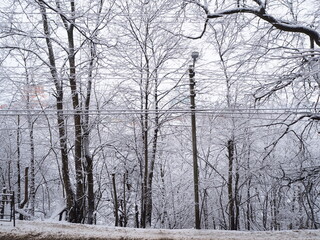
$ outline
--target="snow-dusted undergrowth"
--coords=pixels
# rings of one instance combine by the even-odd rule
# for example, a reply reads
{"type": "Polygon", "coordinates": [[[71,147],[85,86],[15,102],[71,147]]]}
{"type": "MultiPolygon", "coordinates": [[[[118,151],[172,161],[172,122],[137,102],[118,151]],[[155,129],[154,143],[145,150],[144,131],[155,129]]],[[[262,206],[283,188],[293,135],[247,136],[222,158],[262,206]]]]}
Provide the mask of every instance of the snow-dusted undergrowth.
{"type": "Polygon", "coordinates": [[[0,222],[0,239],[12,240],[21,239],[44,239],[48,240],[55,239],[93,239],[105,239],[112,240],[116,239],[127,240],[131,240],[135,239],[144,240],[154,239],[161,240],[167,240],[171,239],[180,240],[184,239],[187,240],[191,239],[208,240],[276,240],[292,240],[296,239],[303,240],[320,240],[320,230],[303,230],[283,231],[269,232],[271,231],[261,232],[225,231],[211,230],[196,230],[192,229],[176,230],[152,229],[115,228],[114,227],[98,226],[85,225],[55,222],[31,221],[17,221],[16,227],[13,227],[12,223],[6,222],[0,222]]]}

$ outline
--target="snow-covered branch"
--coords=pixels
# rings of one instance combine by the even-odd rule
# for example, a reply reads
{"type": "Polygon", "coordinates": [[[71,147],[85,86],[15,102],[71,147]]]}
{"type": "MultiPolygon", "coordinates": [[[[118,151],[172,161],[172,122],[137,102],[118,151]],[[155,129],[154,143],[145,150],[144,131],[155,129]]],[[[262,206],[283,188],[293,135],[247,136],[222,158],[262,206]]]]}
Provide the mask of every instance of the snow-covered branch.
{"type": "MultiPolygon", "coordinates": [[[[313,29],[309,27],[289,22],[278,19],[271,15],[267,13],[265,8],[265,4],[260,1],[254,1],[260,5],[256,8],[252,7],[241,7],[233,8],[222,10],[212,13],[207,6],[202,4],[197,1],[192,0],[187,2],[194,4],[200,7],[204,11],[207,16],[207,19],[213,19],[223,17],[229,15],[241,13],[247,13],[252,14],[266,21],[272,25],[276,28],[283,31],[290,32],[295,32],[304,34],[309,36],[320,47],[320,33],[313,29]]],[[[202,33],[198,38],[202,37],[202,33]]],[[[206,25],[204,28],[205,29],[206,25]]]]}

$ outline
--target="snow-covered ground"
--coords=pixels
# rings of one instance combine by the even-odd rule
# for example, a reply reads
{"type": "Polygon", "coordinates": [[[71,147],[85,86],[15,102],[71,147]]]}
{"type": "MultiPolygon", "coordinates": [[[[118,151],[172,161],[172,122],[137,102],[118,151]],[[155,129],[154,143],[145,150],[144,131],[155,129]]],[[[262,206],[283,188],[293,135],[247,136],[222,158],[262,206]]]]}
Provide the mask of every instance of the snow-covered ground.
{"type": "Polygon", "coordinates": [[[0,239],[12,240],[19,239],[44,239],[48,240],[61,239],[89,239],[128,240],[147,240],[151,239],[166,240],[172,239],[179,240],[187,240],[191,239],[198,240],[269,240],[293,240],[297,239],[302,240],[320,240],[320,230],[304,230],[255,232],[233,231],[203,230],[196,230],[192,229],[180,230],[148,229],[118,228],[102,226],[97,226],[73,224],[62,222],[30,221],[17,221],[16,226],[14,228],[11,222],[0,222],[0,239]]]}

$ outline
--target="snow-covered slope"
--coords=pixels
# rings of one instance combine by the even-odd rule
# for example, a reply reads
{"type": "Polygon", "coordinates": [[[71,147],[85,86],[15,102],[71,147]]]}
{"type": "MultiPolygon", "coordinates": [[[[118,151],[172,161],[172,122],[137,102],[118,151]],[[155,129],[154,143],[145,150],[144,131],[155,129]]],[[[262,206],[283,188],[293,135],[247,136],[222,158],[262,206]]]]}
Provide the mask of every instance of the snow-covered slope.
{"type": "Polygon", "coordinates": [[[0,239],[12,240],[19,239],[44,239],[48,240],[59,239],[89,239],[128,240],[147,240],[151,239],[166,240],[172,239],[179,240],[187,240],[191,239],[198,240],[269,240],[293,240],[297,239],[302,240],[320,240],[320,230],[304,230],[282,231],[272,232],[268,231],[264,232],[223,231],[211,230],[196,230],[192,229],[180,230],[146,229],[120,228],[74,224],[55,222],[31,221],[17,221],[16,227],[12,227],[12,223],[6,222],[0,222],[0,239]]]}

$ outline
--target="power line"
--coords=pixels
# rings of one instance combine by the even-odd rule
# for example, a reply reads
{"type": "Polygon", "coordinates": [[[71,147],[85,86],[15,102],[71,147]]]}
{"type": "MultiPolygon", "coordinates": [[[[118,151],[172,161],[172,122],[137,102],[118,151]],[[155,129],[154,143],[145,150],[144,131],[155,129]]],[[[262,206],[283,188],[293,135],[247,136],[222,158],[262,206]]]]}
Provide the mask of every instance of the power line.
{"type": "MultiPolygon", "coordinates": [[[[94,110],[92,109],[86,112],[82,110],[79,111],[70,109],[63,110],[63,115],[67,116],[70,115],[72,116],[76,114],[79,115],[100,115],[105,116],[112,115],[116,115],[157,114],[188,114],[194,112],[198,114],[233,115],[266,115],[285,114],[304,115],[319,114],[320,109],[308,108],[263,108],[258,109],[252,108],[239,108],[235,109],[219,108],[198,108],[194,110],[186,109],[161,109],[157,110],[149,109],[145,110],[137,109],[120,109],[98,110],[94,110]]],[[[0,109],[0,116],[35,115],[55,115],[58,111],[54,109],[33,109],[29,110],[23,109],[0,109]]]]}
{"type": "MultiPolygon", "coordinates": [[[[269,124],[265,122],[266,121],[271,121],[272,123],[268,123],[271,124],[275,121],[278,123],[284,123],[289,120],[287,118],[253,117],[238,116],[237,119],[247,121],[253,121],[250,126],[237,127],[238,130],[250,128],[258,128],[262,126],[264,127],[269,124]],[[254,121],[265,121],[261,126],[254,121]]],[[[123,124],[130,129],[130,125],[135,123],[139,123],[140,119],[137,118],[128,120],[127,118],[122,120],[120,119],[115,120],[109,119],[107,120],[103,119],[99,120],[93,119],[93,122],[89,123],[93,130],[95,126],[99,125],[103,127],[111,127],[115,124],[123,124]]],[[[173,118],[160,128],[176,128],[180,127],[187,128],[191,128],[191,125],[186,123],[180,119],[178,119],[181,123],[177,123],[177,118],[173,118]]],[[[0,131],[15,131],[19,130],[22,131],[29,130],[29,127],[24,127],[26,122],[15,128],[6,127],[0,128],[0,131]]],[[[50,128],[55,129],[59,127],[58,125],[49,123],[49,128],[46,122],[46,126],[40,126],[36,121],[32,129],[37,130],[46,129],[50,128]]],[[[203,124],[201,120],[198,120],[198,128],[208,128],[208,124],[203,124]]],[[[217,119],[213,120],[213,122],[221,118],[225,119],[234,118],[226,115],[221,116],[217,116],[217,119]]],[[[65,124],[64,127],[73,127],[77,125],[71,124],[65,124]]],[[[308,122],[308,120],[301,119],[300,122],[308,122]]],[[[188,117],[187,115],[183,117],[188,117]]],[[[188,122],[188,120],[185,121],[188,122]]]]}

